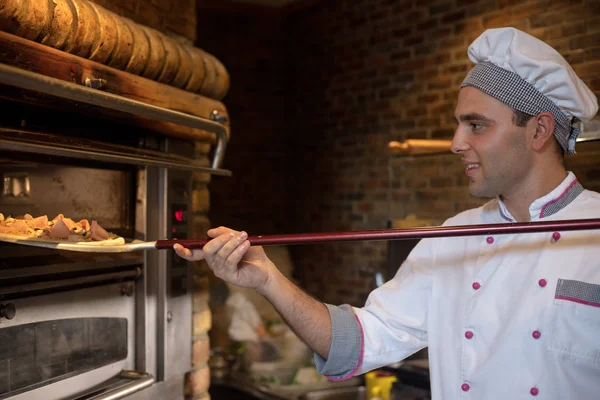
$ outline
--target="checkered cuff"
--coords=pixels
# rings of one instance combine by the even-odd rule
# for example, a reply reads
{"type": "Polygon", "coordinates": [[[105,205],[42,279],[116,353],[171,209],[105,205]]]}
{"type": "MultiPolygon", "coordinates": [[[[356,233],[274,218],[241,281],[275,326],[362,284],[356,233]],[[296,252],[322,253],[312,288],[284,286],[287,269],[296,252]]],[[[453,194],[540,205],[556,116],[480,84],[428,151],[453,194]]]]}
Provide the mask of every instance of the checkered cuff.
{"type": "Polygon", "coordinates": [[[360,361],[361,353],[362,332],[351,306],[347,305],[337,306],[326,304],[329,311],[332,324],[332,342],[329,351],[329,358],[326,360],[315,353],[314,357],[318,374],[325,375],[332,380],[339,380],[348,379],[352,377],[360,361]]]}

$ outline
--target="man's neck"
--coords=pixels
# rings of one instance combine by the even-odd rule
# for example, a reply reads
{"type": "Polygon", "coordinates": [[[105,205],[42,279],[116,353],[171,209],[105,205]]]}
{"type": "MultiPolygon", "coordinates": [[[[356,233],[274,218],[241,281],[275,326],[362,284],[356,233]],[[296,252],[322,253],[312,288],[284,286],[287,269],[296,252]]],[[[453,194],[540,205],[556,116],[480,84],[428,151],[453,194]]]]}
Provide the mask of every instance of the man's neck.
{"type": "Polygon", "coordinates": [[[519,188],[517,188],[507,196],[503,195],[500,196],[505,205],[517,222],[526,222],[530,221],[530,206],[536,200],[548,194],[564,181],[567,176],[567,171],[561,164],[560,167],[549,169],[542,169],[543,172],[541,176],[532,176],[526,184],[519,188]]]}

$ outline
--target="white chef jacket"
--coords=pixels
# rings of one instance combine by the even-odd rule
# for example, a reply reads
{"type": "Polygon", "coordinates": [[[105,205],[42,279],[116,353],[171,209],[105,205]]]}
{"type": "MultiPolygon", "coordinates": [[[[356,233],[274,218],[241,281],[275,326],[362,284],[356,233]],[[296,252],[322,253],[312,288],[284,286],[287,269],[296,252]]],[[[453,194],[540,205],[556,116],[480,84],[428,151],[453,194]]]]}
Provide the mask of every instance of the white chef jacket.
{"type": "MultiPolygon", "coordinates": [[[[433,400],[476,399],[528,399],[577,400],[600,399],[600,230],[574,231],[426,239],[420,241],[392,280],[373,291],[362,308],[328,305],[333,325],[333,339],[328,360],[315,355],[318,372],[334,380],[344,379],[399,361],[428,345],[432,396],[433,400]]],[[[531,221],[600,218],[600,193],[584,190],[572,172],[567,177],[555,190],[533,202],[530,207],[531,221]]],[[[466,211],[446,221],[444,225],[470,225],[515,222],[502,200],[496,199],[479,208],[466,211]]]]}

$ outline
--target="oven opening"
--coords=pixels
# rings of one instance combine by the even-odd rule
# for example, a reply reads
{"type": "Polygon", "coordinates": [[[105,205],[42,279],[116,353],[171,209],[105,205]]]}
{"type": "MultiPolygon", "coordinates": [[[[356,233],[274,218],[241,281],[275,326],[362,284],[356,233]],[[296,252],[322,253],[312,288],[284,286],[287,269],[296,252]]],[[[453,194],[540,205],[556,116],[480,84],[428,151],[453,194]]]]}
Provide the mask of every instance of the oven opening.
{"type": "MultiPolygon", "coordinates": [[[[137,281],[142,275],[144,267],[144,253],[85,253],[62,251],[0,242],[0,346],[0,398],[16,396],[88,372],[117,365],[123,370],[134,368],[135,294],[137,281]]],[[[26,213],[36,217],[46,215],[50,221],[60,214],[77,221],[84,219],[95,220],[108,231],[127,238],[136,237],[136,226],[143,226],[143,221],[136,221],[136,207],[140,194],[138,187],[140,170],[133,166],[114,165],[110,168],[97,165],[89,166],[81,162],[77,165],[47,163],[44,156],[29,156],[25,159],[0,159],[0,212],[6,217],[23,217],[26,213]]]]}
{"type": "Polygon", "coordinates": [[[127,318],[69,318],[65,319],[38,322],[0,329],[0,395],[14,395],[89,371],[127,358],[128,346],[127,318]]]}

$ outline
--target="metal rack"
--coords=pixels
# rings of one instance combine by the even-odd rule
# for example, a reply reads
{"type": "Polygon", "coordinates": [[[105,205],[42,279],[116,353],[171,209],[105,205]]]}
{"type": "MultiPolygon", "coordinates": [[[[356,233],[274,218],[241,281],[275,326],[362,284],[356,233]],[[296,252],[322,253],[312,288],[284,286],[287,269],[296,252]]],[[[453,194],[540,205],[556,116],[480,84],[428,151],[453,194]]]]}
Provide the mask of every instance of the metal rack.
{"type": "MultiPolygon", "coordinates": [[[[207,172],[212,174],[230,176],[232,172],[221,169],[227,144],[227,130],[216,113],[212,113],[211,120],[152,105],[95,89],[14,67],[0,62],[0,84],[16,87],[87,104],[113,110],[132,114],[161,121],[168,122],[187,127],[207,131],[213,133],[217,136],[217,142],[210,168],[198,166],[193,170],[207,172]]],[[[8,141],[3,141],[2,146],[9,150],[14,150],[15,143],[8,141]]],[[[145,156],[144,160],[149,162],[149,157],[145,156]]],[[[30,148],[34,148],[32,143],[30,148]]]]}

